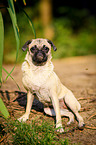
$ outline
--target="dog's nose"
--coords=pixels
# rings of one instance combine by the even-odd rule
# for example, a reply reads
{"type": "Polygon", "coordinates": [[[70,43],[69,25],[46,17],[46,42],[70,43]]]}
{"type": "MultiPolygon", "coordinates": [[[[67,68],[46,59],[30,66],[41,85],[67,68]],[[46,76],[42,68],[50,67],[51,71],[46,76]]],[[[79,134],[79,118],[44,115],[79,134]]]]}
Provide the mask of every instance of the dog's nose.
{"type": "Polygon", "coordinates": [[[44,60],[43,59],[43,54],[39,52],[37,55],[37,59],[40,61],[44,60]]]}

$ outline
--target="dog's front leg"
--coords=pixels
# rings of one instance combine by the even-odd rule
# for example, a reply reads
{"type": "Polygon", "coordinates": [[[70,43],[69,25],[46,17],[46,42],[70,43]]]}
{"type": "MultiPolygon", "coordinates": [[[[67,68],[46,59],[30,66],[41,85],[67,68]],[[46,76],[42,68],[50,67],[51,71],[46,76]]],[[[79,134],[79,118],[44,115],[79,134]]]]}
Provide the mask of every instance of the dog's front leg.
{"type": "Polygon", "coordinates": [[[55,111],[56,117],[56,127],[57,129],[58,127],[57,132],[63,133],[61,132],[64,132],[62,125],[61,118],[60,110],[59,105],[59,101],[57,96],[56,93],[51,93],[53,94],[52,97],[52,103],[55,111]]]}
{"type": "Polygon", "coordinates": [[[30,112],[32,105],[34,97],[34,96],[29,90],[27,93],[27,102],[26,111],[24,115],[17,120],[22,121],[26,121],[29,117],[30,112]]]}

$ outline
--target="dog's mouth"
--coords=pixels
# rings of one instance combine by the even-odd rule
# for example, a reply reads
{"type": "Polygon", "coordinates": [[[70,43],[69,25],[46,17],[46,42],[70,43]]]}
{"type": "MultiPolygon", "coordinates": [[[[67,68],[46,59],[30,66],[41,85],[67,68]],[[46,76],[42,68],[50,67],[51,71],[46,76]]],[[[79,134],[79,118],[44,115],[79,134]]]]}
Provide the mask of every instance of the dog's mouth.
{"type": "Polygon", "coordinates": [[[42,66],[46,64],[48,56],[43,52],[42,51],[38,51],[40,52],[35,53],[32,58],[33,64],[37,66],[42,66]]]}

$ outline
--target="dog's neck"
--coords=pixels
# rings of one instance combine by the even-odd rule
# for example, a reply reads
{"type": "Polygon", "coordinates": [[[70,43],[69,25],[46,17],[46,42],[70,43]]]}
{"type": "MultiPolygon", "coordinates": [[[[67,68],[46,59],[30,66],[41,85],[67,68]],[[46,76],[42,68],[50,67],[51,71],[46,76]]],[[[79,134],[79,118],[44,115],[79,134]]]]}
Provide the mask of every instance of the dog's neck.
{"type": "MultiPolygon", "coordinates": [[[[22,64],[22,68],[23,76],[24,78],[27,74],[27,78],[32,78],[30,80],[30,84],[31,82],[33,86],[34,85],[40,87],[45,84],[48,78],[49,78],[53,71],[54,66],[53,65],[51,61],[51,56],[49,60],[48,58],[48,60],[44,66],[36,66],[32,63],[32,59],[30,55],[27,53],[25,58],[25,62],[22,64]]],[[[28,82],[29,84],[29,79],[28,82]]]]}

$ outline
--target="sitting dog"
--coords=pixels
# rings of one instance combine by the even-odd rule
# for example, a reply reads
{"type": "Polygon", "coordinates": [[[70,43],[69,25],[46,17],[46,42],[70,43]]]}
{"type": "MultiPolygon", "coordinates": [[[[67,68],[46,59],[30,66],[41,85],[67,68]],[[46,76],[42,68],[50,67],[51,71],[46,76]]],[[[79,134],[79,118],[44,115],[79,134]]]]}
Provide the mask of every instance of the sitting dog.
{"type": "Polygon", "coordinates": [[[61,118],[61,116],[65,116],[69,117],[69,122],[66,124],[69,124],[74,121],[74,115],[75,115],[79,123],[79,125],[77,125],[81,128],[84,127],[84,123],[83,118],[79,115],[78,111],[80,110],[80,105],[79,103],[74,96],[72,92],[65,87],[60,81],[58,77],[53,70],[53,65],[51,61],[52,56],[51,55],[51,47],[53,47],[53,50],[56,51],[56,48],[54,44],[50,40],[46,39],[39,38],[37,39],[33,39],[26,42],[22,48],[23,52],[24,51],[27,49],[27,46],[29,50],[28,50],[26,55],[25,60],[22,65],[22,69],[23,75],[22,81],[24,86],[27,91],[27,101],[26,112],[20,119],[19,117],[19,121],[26,121],[29,117],[30,112],[32,105],[34,97],[35,97],[41,102],[44,104],[44,112],[49,115],[52,116],[56,116],[56,125],[57,131],[62,132],[64,132],[62,125],[61,118]]]}

